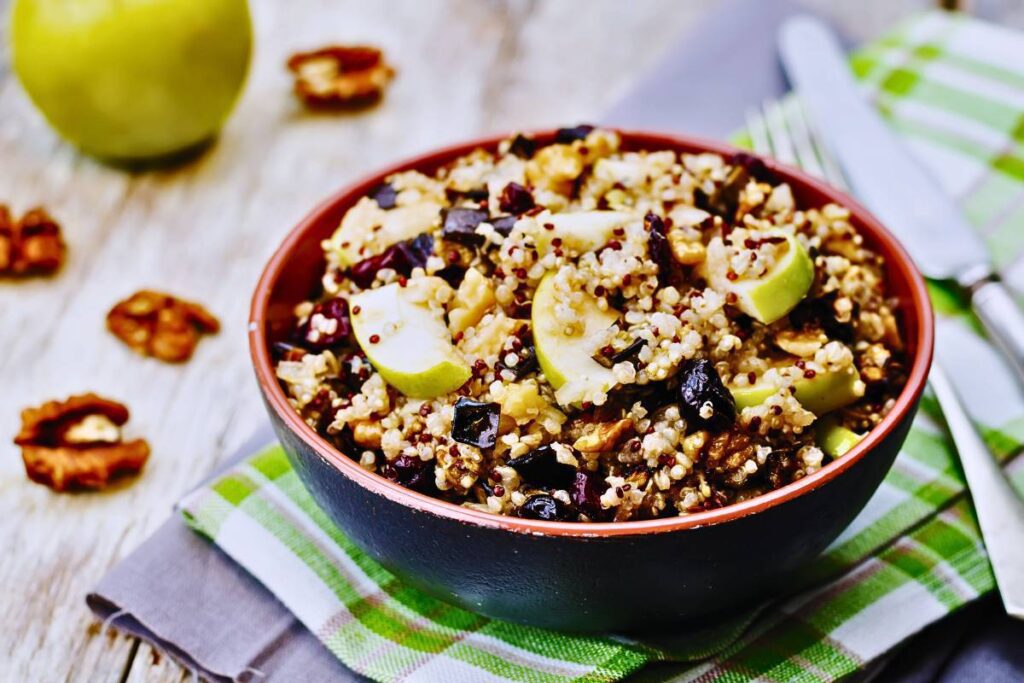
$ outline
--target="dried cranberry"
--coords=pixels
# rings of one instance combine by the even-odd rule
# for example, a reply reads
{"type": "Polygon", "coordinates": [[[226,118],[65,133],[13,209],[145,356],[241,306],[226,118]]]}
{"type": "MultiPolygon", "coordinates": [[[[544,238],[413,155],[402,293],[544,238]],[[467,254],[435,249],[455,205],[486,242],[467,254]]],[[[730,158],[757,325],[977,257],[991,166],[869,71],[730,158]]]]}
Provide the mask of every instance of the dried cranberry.
{"type": "Polygon", "coordinates": [[[433,253],[434,239],[427,233],[423,233],[416,238],[395,244],[389,247],[381,254],[364,259],[352,266],[348,274],[350,279],[361,288],[370,287],[380,269],[391,268],[401,275],[408,276],[415,267],[425,267],[428,259],[433,253]]]}
{"type": "Polygon", "coordinates": [[[452,423],[451,438],[458,442],[482,448],[492,448],[496,442],[500,417],[500,404],[474,401],[463,397],[458,399],[454,407],[454,414],[452,423]]]}
{"type": "Polygon", "coordinates": [[[378,205],[381,209],[388,210],[394,208],[396,204],[397,191],[390,183],[385,183],[378,186],[371,191],[368,196],[376,201],[378,205]]]}
{"type": "Polygon", "coordinates": [[[584,471],[577,471],[568,491],[571,499],[578,510],[592,519],[598,519],[602,517],[604,512],[600,499],[607,486],[601,479],[599,475],[584,471]]]}
{"type": "Polygon", "coordinates": [[[312,310],[309,317],[297,331],[297,335],[301,344],[313,350],[322,350],[337,346],[345,341],[349,336],[351,332],[348,303],[344,298],[336,297],[316,304],[312,310]]]}
{"type": "Polygon", "coordinates": [[[563,504],[552,496],[545,494],[536,494],[529,497],[518,510],[518,515],[524,518],[548,521],[567,521],[570,517],[569,512],[563,504]]]}
{"type": "Polygon", "coordinates": [[[389,462],[382,467],[382,474],[387,478],[405,487],[422,492],[429,492],[435,488],[435,477],[431,461],[425,461],[416,456],[401,455],[389,462]]]}
{"type": "Polygon", "coordinates": [[[476,229],[481,222],[488,220],[489,216],[488,212],[480,209],[464,208],[453,208],[445,211],[443,217],[442,237],[447,240],[471,246],[481,245],[484,240],[483,235],[477,234],[476,229]]]}
{"type": "Polygon", "coordinates": [[[499,207],[502,211],[514,214],[522,214],[531,209],[536,205],[532,194],[526,187],[514,182],[509,182],[503,189],[499,199],[499,207]]]}
{"type": "Polygon", "coordinates": [[[562,128],[558,129],[555,136],[555,142],[559,144],[569,144],[577,140],[584,140],[595,127],[588,124],[582,124],[574,127],[562,128]]]}
{"type": "Polygon", "coordinates": [[[510,215],[508,216],[502,216],[491,220],[491,223],[497,233],[507,237],[512,231],[519,217],[510,215]]]}
{"type": "Polygon", "coordinates": [[[531,346],[525,346],[515,353],[519,358],[514,366],[509,366],[504,363],[504,354],[496,367],[499,371],[504,370],[512,373],[516,380],[521,379],[531,373],[538,369],[538,364],[535,347],[531,346]]]}
{"type": "Polygon", "coordinates": [[[525,481],[537,486],[564,489],[572,483],[576,468],[559,462],[553,446],[549,444],[533,450],[521,456],[509,460],[506,464],[516,470],[525,481]]]}
{"type": "Polygon", "coordinates": [[[509,146],[508,152],[518,157],[525,159],[531,159],[536,150],[536,142],[532,139],[518,133],[509,146]]]}
{"type": "Polygon", "coordinates": [[[697,426],[715,431],[726,429],[735,422],[736,412],[734,397],[724,385],[712,362],[706,359],[688,360],[681,369],[681,383],[679,395],[681,400],[681,411],[688,422],[697,426]],[[701,416],[701,409],[706,403],[710,403],[713,413],[709,419],[701,416]]]}

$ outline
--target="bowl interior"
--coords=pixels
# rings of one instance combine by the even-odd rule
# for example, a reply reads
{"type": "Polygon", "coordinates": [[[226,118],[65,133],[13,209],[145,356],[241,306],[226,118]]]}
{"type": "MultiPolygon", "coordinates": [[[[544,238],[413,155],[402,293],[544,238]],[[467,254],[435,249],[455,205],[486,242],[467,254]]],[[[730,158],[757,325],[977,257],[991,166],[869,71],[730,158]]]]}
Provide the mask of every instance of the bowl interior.
{"type": "MultiPolygon", "coordinates": [[[[522,520],[473,511],[414,492],[367,471],[338,452],[294,413],[274,376],[269,348],[273,342],[285,339],[292,326],[294,305],[319,295],[324,266],[321,242],[334,232],[348,208],[394,172],[416,169],[427,174],[477,148],[495,149],[503,135],[442,149],[392,166],[344,188],[321,204],[288,235],[265,269],[253,300],[250,327],[251,348],[258,379],[270,404],[293,430],[346,474],[390,498],[398,499],[415,507],[479,523],[522,531],[564,532],[569,535],[607,532],[630,533],[624,529],[665,530],[725,521],[770,506],[821,485],[866,454],[915,404],[923,389],[932,352],[933,317],[924,282],[903,247],[866,210],[843,193],[799,171],[766,158],[764,162],[780,178],[790,184],[798,207],[811,208],[834,202],[851,209],[851,222],[863,236],[866,245],[885,258],[888,294],[897,301],[901,329],[911,363],[908,381],[889,416],[850,452],[808,477],[742,503],[682,517],[620,523],[586,524],[522,520]]],[[[713,152],[728,157],[740,150],[725,144],[675,136],[619,131],[626,150],[670,150],[689,153],[713,152]]],[[[542,144],[553,140],[554,130],[532,134],[542,144]]]]}

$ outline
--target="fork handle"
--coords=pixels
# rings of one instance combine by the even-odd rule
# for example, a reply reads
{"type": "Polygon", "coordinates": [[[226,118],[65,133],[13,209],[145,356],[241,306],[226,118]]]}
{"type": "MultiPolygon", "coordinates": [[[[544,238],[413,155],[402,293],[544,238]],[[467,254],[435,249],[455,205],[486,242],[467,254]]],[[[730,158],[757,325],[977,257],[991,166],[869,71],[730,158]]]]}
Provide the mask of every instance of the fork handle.
{"type": "Polygon", "coordinates": [[[929,381],[942,409],[950,433],[959,455],[986,547],[1006,611],[1012,616],[1024,619],[1024,542],[1024,504],[1014,490],[971,422],[953,386],[937,363],[932,364],[929,381]]]}
{"type": "Polygon", "coordinates": [[[1024,314],[1007,289],[998,279],[989,278],[970,288],[972,307],[991,338],[1001,349],[1006,357],[1010,360],[1020,379],[1024,382],[1024,314]]]}

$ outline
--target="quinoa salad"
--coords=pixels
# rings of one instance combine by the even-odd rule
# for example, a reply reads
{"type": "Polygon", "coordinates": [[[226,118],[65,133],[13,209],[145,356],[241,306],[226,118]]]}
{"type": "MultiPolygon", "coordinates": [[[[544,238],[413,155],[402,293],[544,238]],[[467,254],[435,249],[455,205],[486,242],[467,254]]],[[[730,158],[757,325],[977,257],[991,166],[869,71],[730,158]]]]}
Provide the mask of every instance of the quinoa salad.
{"type": "Polygon", "coordinates": [[[749,499],[804,477],[843,455],[887,414],[906,380],[906,364],[895,301],[887,296],[883,259],[865,245],[843,206],[802,207],[771,169],[751,155],[688,154],[656,149],[629,152],[615,131],[581,126],[560,129],[549,145],[522,134],[503,141],[496,151],[477,149],[429,175],[414,171],[397,172],[350,207],[324,248],[322,291],[296,307],[293,332],[273,346],[277,375],[295,410],[322,436],[364,468],[421,493],[478,510],[539,520],[619,522],[689,514],[749,499]]]}

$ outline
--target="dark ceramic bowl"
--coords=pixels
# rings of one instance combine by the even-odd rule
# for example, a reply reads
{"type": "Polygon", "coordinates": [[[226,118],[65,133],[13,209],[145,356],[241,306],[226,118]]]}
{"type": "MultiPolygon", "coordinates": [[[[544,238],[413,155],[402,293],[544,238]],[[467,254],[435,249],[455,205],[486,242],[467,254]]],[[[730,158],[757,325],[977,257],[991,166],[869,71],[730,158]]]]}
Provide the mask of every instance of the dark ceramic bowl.
{"type": "MultiPolygon", "coordinates": [[[[539,521],[493,515],[456,506],[407,489],[365,469],[330,445],[298,417],[275,378],[269,344],[283,338],[292,323],[292,306],[315,293],[324,267],[320,241],[331,234],[348,208],[391,173],[412,169],[428,173],[478,147],[495,149],[500,138],[492,137],[442,149],[390,167],[339,191],[294,228],[270,260],[254,293],[249,332],[254,366],[273,425],[296,470],[316,501],[356,544],[407,583],[441,599],[490,617],[557,629],[594,632],[640,630],[731,609],[786,587],[787,577],[822,551],[855,517],[879,485],[903,443],[918,406],[932,354],[934,321],[924,283],[904,249],[866,210],[841,193],[793,169],[766,159],[765,164],[791,185],[799,205],[807,207],[836,202],[848,207],[867,244],[886,257],[889,292],[899,300],[902,330],[912,361],[909,380],[888,417],[848,454],[801,480],[742,503],[686,516],[634,522],[589,524],[539,521]]],[[[621,131],[625,148],[732,154],[736,149],[690,138],[621,131]]],[[[553,132],[538,133],[539,141],[551,141],[553,132]]]]}

